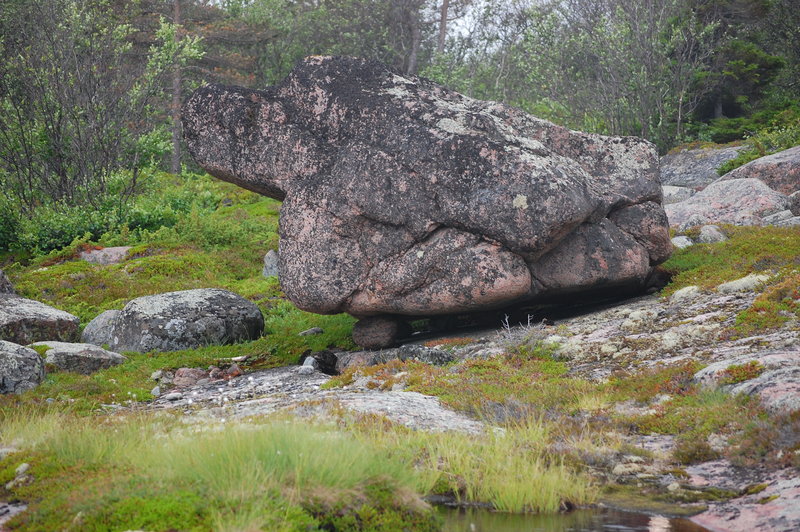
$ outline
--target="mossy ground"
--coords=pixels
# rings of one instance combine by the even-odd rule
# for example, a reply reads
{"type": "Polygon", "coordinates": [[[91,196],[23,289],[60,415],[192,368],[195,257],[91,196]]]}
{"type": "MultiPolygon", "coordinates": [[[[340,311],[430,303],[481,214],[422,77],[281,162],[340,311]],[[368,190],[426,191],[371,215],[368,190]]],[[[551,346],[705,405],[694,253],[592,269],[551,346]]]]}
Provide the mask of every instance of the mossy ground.
{"type": "MultiPolygon", "coordinates": [[[[640,452],[624,442],[624,435],[654,433],[678,435],[676,461],[688,463],[717,456],[707,441],[712,434],[730,441],[727,457],[746,465],[797,456],[797,417],[769,417],[756,400],[732,397],[694,385],[690,377],[702,367],[696,361],[618,375],[601,384],[570,376],[566,362],[552,358],[556,346],[528,340],[509,345],[505,355],[438,368],[415,362],[396,362],[346,373],[330,381],[327,387],[347,386],[360,376],[385,389],[401,381],[408,389],[437,396],[446,404],[500,428],[482,437],[412,432],[383,418],[342,414],[337,427],[270,420],[237,425],[185,427],[174,419],[110,414],[106,405],[146,402],[155,383],[148,378],[156,370],[223,365],[231,358],[246,356],[245,371],[294,363],[305,350],[354,347],[349,337],[354,319],[347,316],[319,316],[300,311],[284,298],[276,279],[261,277],[261,257],[276,245],[278,203],[195,175],[190,196],[169,188],[161,193],[175,208],[152,196],[141,198],[139,219],[148,220],[148,202],[163,209],[159,216],[171,223],[157,227],[121,227],[98,238],[85,237],[49,254],[6,256],[2,264],[21,294],[74,313],[85,323],[106,309],[119,309],[133,297],[187,288],[216,287],[230,289],[257,303],[266,317],[266,335],[252,342],[167,353],[129,354],[125,364],[87,376],[51,372],[40,387],[23,395],[0,397],[0,443],[21,449],[0,464],[0,486],[13,479],[19,463],[30,462],[33,482],[0,491],[0,498],[26,500],[31,508],[8,525],[20,530],[139,528],[194,530],[337,530],[438,529],[438,520],[419,499],[424,494],[447,493],[463,501],[488,502],[505,511],[556,511],[564,505],[589,503],[597,498],[597,484],[587,472],[609,467],[605,456],[640,452]],[[128,260],[118,265],[96,266],[75,259],[78,250],[97,245],[132,245],[128,260]],[[629,401],[652,410],[644,414],[619,414],[614,405],[629,401]],[[284,456],[288,468],[275,484],[276,456],[284,456]],[[337,471],[327,458],[345,467],[323,479],[306,469],[337,471]],[[276,452],[281,437],[292,441],[290,457],[276,452]],[[297,332],[316,326],[326,331],[322,335],[299,337],[297,332]],[[355,470],[347,456],[363,457],[365,469],[355,470]]],[[[740,314],[737,334],[784,324],[798,314],[798,229],[724,227],[731,240],[720,244],[695,246],[678,252],[664,265],[673,278],[664,295],[694,283],[706,289],[757,271],[774,275],[752,307],[740,314]]],[[[732,380],[750,378],[760,369],[750,366],[731,369],[732,380]]],[[[472,342],[473,338],[458,338],[443,348],[456,349],[472,342]]]]}

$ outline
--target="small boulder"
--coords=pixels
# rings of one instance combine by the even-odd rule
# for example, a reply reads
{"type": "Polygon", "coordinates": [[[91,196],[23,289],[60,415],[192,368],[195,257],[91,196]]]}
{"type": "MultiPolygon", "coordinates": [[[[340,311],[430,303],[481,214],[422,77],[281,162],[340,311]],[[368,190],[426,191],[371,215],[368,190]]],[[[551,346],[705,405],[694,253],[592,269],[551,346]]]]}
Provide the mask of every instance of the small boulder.
{"type": "Polygon", "coordinates": [[[10,281],[2,270],[0,270],[0,294],[15,294],[14,288],[10,281]]]}
{"type": "Polygon", "coordinates": [[[198,383],[198,381],[209,378],[209,372],[198,368],[179,368],[175,373],[172,384],[180,388],[192,386],[198,383]]]}
{"type": "Polygon", "coordinates": [[[434,348],[411,344],[407,344],[397,348],[372,351],[346,352],[337,354],[336,370],[340,373],[345,370],[352,367],[360,367],[381,364],[394,360],[406,361],[413,360],[432,365],[440,366],[455,361],[455,356],[450,352],[434,348]]]}
{"type": "Polygon", "coordinates": [[[660,164],[661,181],[663,185],[686,187],[704,187],[718,179],[717,169],[726,162],[736,157],[744,146],[735,146],[733,147],[689,149],[684,149],[661,157],[660,164]]]}
{"type": "Polygon", "coordinates": [[[114,321],[110,346],[116,351],[171,351],[195,348],[208,345],[221,345],[257,339],[264,330],[264,320],[260,309],[253,303],[234,293],[219,289],[196,289],[142,297],[129,302],[114,321]]]}
{"type": "Polygon", "coordinates": [[[32,389],[39,385],[45,377],[44,362],[37,352],[32,349],[11,342],[0,340],[0,394],[19,393],[32,389]]]}
{"type": "Polygon", "coordinates": [[[694,243],[689,237],[685,236],[678,236],[671,239],[672,244],[675,248],[682,249],[694,245],[694,243]]]}
{"type": "Polygon", "coordinates": [[[379,316],[375,316],[360,320],[354,325],[352,334],[353,340],[356,344],[366,349],[378,349],[395,345],[397,340],[406,331],[408,326],[402,321],[388,317],[379,316]]]}
{"type": "Polygon", "coordinates": [[[82,333],[81,340],[83,343],[92,344],[97,346],[110,345],[112,338],[111,334],[114,323],[117,317],[121,314],[121,310],[108,310],[101,313],[87,324],[82,333]]]}
{"type": "Polygon", "coordinates": [[[71,314],[54,308],[40,302],[9,294],[0,294],[0,340],[5,340],[22,345],[44,340],[69,341],[76,340],[78,336],[79,318],[71,314]]]}
{"type": "Polygon", "coordinates": [[[800,216],[800,191],[792,193],[789,197],[789,209],[794,216],[800,216]]]}
{"type": "Polygon", "coordinates": [[[761,218],[788,208],[789,201],[786,196],[775,191],[756,178],[717,181],[690,198],[681,202],[664,206],[671,226],[685,227],[710,223],[725,223],[739,225],[756,225],[762,223],[761,218]]]}
{"type": "Polygon", "coordinates": [[[45,362],[65,371],[88,375],[100,370],[124,363],[128,359],[119,354],[88,343],[71,343],[48,341],[32,343],[30,347],[39,346],[49,347],[45,353],[45,362]]]}
{"type": "Polygon", "coordinates": [[[723,242],[729,239],[727,237],[716,225],[705,225],[701,227],[698,239],[699,243],[709,244],[723,242]]]}
{"type": "Polygon", "coordinates": [[[765,217],[763,219],[764,224],[771,225],[779,225],[784,222],[794,217],[793,213],[788,209],[787,209],[765,217]]]}
{"type": "Polygon", "coordinates": [[[278,253],[274,250],[269,250],[265,255],[263,261],[263,266],[262,273],[263,277],[279,276],[279,257],[278,253]]]}
{"type": "Polygon", "coordinates": [[[718,181],[723,181],[735,179],[752,178],[758,179],[771,188],[781,193],[788,195],[800,190],[800,145],[767,156],[761,157],[731,171],[722,176],[718,181]]]}

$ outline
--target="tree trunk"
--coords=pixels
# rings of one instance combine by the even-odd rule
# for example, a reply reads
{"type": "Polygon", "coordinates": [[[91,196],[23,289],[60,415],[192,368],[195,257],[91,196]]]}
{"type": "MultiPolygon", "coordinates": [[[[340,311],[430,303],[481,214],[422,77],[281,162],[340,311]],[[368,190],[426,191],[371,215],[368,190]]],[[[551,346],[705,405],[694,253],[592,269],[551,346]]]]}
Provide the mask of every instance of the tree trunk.
{"type": "Polygon", "coordinates": [[[449,6],[449,0],[443,0],[441,8],[440,18],[439,25],[439,31],[437,47],[436,53],[439,55],[443,54],[444,50],[446,36],[447,30],[447,18],[449,6]]]}
{"type": "Polygon", "coordinates": [[[415,75],[417,71],[417,59],[418,53],[421,43],[421,31],[420,26],[419,13],[415,11],[412,15],[411,25],[412,23],[411,32],[412,41],[411,44],[411,49],[409,54],[408,63],[406,74],[409,75],[415,75]]]}
{"type": "Polygon", "coordinates": [[[722,99],[719,95],[715,100],[714,114],[714,118],[722,118],[724,117],[722,99]]]}
{"type": "MultiPolygon", "coordinates": [[[[172,83],[172,100],[171,104],[172,118],[172,145],[171,172],[174,174],[179,174],[181,170],[181,68],[177,61],[173,68],[172,83]]],[[[181,13],[180,0],[173,0],[173,22],[176,27],[175,40],[180,41],[180,35],[181,13]]]]}

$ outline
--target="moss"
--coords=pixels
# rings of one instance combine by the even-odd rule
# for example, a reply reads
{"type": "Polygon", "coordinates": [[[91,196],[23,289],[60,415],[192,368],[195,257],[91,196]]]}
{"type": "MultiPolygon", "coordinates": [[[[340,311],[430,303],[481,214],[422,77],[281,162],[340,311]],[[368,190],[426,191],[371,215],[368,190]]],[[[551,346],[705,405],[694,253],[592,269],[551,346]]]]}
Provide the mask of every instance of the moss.
{"type": "Polygon", "coordinates": [[[743,490],[743,495],[753,495],[761,492],[765,490],[769,485],[765,483],[760,484],[756,484],[748,486],[743,490]]]}
{"type": "Polygon", "coordinates": [[[766,368],[758,361],[754,360],[743,364],[734,364],[727,367],[721,374],[720,384],[727,385],[736,384],[756,377],[762,373],[766,368]]]}
{"type": "Polygon", "coordinates": [[[688,504],[677,501],[668,494],[652,487],[620,485],[606,485],[598,499],[607,506],[645,513],[657,514],[671,517],[690,517],[708,509],[706,504],[688,504]]]}
{"type": "Polygon", "coordinates": [[[774,495],[762,498],[757,501],[758,504],[766,504],[770,502],[779,498],[780,498],[780,496],[776,494],[774,495]]]}

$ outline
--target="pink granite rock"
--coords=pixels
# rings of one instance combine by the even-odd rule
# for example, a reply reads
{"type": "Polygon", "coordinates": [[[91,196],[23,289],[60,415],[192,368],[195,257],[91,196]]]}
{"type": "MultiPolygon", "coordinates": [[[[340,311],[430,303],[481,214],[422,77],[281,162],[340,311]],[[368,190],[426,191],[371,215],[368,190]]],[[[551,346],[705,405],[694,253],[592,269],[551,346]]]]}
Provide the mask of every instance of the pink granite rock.
{"type": "Polygon", "coordinates": [[[690,198],[678,203],[670,204],[664,207],[671,226],[683,228],[711,223],[723,223],[739,225],[761,225],[763,217],[789,208],[789,201],[786,196],[775,191],[758,179],[749,178],[716,181],[690,198]]]}
{"type": "Polygon", "coordinates": [[[725,181],[734,179],[751,178],[758,179],[776,191],[788,195],[800,190],[800,145],[752,161],[727,173],[718,180],[725,181]]]}
{"type": "Polygon", "coordinates": [[[283,201],[281,212],[280,277],[283,291],[300,309],[321,313],[347,312],[358,317],[381,315],[431,316],[500,307],[513,303],[587,290],[642,287],[652,267],[669,256],[671,248],[662,207],[656,152],[650,143],[633,137],[609,137],[573,132],[503,104],[473,100],[421,78],[401,76],[378,63],[352,58],[308,57],[280,84],[262,91],[212,85],[196,91],[184,106],[184,132],[191,154],[211,175],[283,201]]]}

